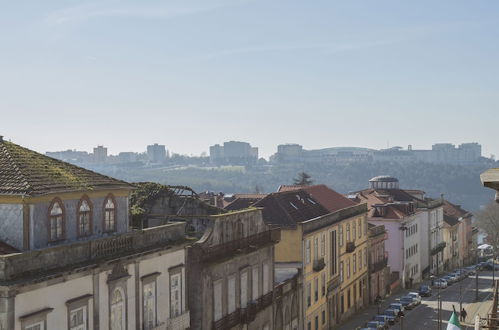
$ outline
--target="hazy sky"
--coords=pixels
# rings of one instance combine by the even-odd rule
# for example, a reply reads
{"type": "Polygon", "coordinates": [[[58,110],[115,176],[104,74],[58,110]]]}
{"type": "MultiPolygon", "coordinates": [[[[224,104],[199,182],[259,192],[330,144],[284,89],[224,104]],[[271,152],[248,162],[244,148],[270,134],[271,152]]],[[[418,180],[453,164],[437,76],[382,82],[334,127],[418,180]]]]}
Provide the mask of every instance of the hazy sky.
{"type": "Polygon", "coordinates": [[[418,0],[414,1],[349,0],[335,1],[254,0],[110,1],[0,1],[0,136],[39,151],[52,151],[73,148],[90,151],[97,144],[107,145],[111,153],[128,150],[142,152],[147,144],[157,142],[178,153],[195,154],[207,151],[210,145],[228,140],[243,140],[259,147],[264,157],[276,151],[276,144],[297,142],[308,148],[339,146],[362,146],[380,148],[397,145],[427,148],[436,142],[481,142],[486,156],[499,153],[499,1],[418,0]]]}

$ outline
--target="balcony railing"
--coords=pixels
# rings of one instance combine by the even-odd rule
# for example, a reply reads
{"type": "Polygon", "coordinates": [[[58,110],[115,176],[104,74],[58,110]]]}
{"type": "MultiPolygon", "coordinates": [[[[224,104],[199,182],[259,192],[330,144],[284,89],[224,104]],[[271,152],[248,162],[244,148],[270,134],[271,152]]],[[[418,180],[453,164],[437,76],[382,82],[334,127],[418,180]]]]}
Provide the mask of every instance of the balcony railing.
{"type": "Polygon", "coordinates": [[[189,311],[187,311],[173,318],[167,320],[167,324],[166,328],[167,330],[188,329],[190,328],[190,315],[189,311]]]}
{"type": "Polygon", "coordinates": [[[270,290],[270,292],[262,296],[255,301],[249,302],[246,308],[242,308],[238,309],[232,313],[225,316],[221,319],[212,323],[212,329],[217,330],[226,330],[230,329],[239,324],[246,324],[252,322],[256,317],[259,312],[272,305],[274,292],[270,290]]]}
{"type": "Polygon", "coordinates": [[[374,273],[380,271],[386,267],[387,266],[388,258],[384,258],[376,262],[372,265],[372,269],[371,272],[374,273]]]}
{"type": "Polygon", "coordinates": [[[237,240],[234,240],[217,245],[204,247],[200,245],[193,245],[193,254],[201,261],[208,262],[225,258],[234,254],[250,249],[255,249],[266,245],[275,244],[280,241],[280,228],[276,228],[237,240]]]}
{"type": "Polygon", "coordinates": [[[434,255],[442,251],[443,251],[446,246],[446,242],[442,242],[440,243],[431,250],[431,255],[434,255]]]}
{"type": "Polygon", "coordinates": [[[328,282],[327,286],[327,290],[328,292],[332,292],[336,289],[340,287],[341,284],[340,277],[341,276],[337,275],[328,282]]]}
{"type": "Polygon", "coordinates": [[[319,258],[321,259],[314,260],[313,265],[313,270],[316,272],[323,270],[325,267],[325,263],[324,258],[319,258]]]}
{"type": "Polygon", "coordinates": [[[346,252],[349,253],[354,252],[356,248],[355,242],[347,242],[346,248],[346,252]]]}

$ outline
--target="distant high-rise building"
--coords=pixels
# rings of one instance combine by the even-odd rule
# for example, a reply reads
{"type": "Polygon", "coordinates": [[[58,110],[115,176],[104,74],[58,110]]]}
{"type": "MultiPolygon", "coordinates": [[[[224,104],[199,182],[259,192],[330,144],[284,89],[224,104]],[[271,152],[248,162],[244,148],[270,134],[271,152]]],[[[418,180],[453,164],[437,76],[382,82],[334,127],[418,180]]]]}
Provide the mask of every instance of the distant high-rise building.
{"type": "Polygon", "coordinates": [[[147,155],[150,162],[155,163],[161,163],[165,161],[166,157],[166,149],[164,145],[159,145],[156,143],[153,145],[148,145],[147,148],[147,155]]]}
{"type": "Polygon", "coordinates": [[[107,148],[102,146],[98,146],[95,148],[93,148],[93,153],[94,161],[97,163],[101,164],[106,162],[107,158],[107,148]]]}
{"type": "Polygon", "coordinates": [[[252,147],[249,143],[245,142],[235,141],[227,141],[222,147],[218,144],[210,147],[210,160],[212,164],[219,165],[225,164],[234,165],[250,165],[255,164],[258,159],[258,148],[252,147]]]}

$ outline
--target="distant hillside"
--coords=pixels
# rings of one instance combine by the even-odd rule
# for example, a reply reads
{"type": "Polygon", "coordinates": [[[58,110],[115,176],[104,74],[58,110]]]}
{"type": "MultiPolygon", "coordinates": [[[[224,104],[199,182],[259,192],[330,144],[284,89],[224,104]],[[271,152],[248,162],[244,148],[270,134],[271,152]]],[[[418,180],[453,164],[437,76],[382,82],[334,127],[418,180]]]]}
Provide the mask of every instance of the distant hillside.
{"type": "Polygon", "coordinates": [[[493,192],[481,186],[479,175],[488,168],[498,165],[491,162],[470,166],[442,165],[423,163],[404,164],[387,162],[374,162],[372,163],[356,163],[345,165],[337,165],[325,166],[317,164],[304,165],[271,166],[252,169],[245,169],[241,167],[209,168],[193,167],[171,168],[145,168],[104,170],[105,173],[131,182],[150,181],[173,185],[188,185],[198,192],[208,190],[227,193],[244,192],[275,192],[280,184],[291,184],[297,173],[304,171],[310,174],[315,183],[324,183],[342,193],[364,189],[368,186],[368,180],[374,176],[383,175],[390,175],[398,178],[402,188],[425,190],[430,197],[439,197],[443,193],[447,199],[471,211],[477,210],[493,198],[493,192]]]}

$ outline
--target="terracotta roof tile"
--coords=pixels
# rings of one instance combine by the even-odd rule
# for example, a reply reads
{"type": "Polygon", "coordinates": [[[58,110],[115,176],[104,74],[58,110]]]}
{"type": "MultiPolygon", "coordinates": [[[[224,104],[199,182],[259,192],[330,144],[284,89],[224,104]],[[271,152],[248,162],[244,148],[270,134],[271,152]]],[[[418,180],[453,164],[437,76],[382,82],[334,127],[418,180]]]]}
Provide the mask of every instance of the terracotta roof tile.
{"type": "Polygon", "coordinates": [[[316,200],[330,212],[334,212],[342,209],[357,205],[357,204],[334,190],[323,184],[307,186],[292,186],[282,185],[279,187],[279,191],[295,191],[301,189],[307,192],[316,200]]]}
{"type": "Polygon", "coordinates": [[[56,192],[75,191],[116,188],[126,188],[131,189],[131,185],[125,182],[109,177],[94,172],[38,153],[7,141],[0,141],[0,194],[7,195],[26,195],[33,196],[56,192]]]}

